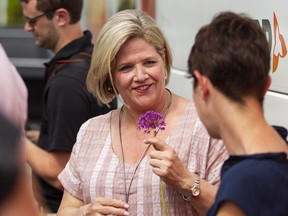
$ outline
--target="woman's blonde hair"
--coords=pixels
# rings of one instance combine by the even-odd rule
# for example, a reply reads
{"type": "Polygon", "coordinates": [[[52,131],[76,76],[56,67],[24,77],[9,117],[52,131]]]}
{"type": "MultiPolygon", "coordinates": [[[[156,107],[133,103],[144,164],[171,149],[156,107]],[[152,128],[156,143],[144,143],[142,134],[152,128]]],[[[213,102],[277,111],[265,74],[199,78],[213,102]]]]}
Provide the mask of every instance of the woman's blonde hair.
{"type": "Polygon", "coordinates": [[[145,39],[149,43],[154,46],[156,50],[165,61],[166,72],[167,74],[166,85],[168,84],[172,63],[172,54],[167,40],[159,27],[153,19],[153,18],[144,12],[139,10],[128,9],[118,12],[111,17],[102,28],[97,36],[94,46],[90,69],[86,81],[88,89],[97,99],[100,104],[107,104],[113,100],[117,96],[118,92],[114,85],[112,77],[112,72],[115,68],[115,57],[125,42],[130,39],[136,37],[145,39]]]}

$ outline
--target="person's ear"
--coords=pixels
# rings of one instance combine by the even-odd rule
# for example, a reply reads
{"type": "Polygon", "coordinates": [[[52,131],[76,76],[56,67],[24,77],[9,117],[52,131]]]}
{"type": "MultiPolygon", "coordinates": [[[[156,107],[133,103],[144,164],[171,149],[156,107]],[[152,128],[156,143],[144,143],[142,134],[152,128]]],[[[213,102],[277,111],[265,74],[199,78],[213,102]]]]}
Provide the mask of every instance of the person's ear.
{"type": "Polygon", "coordinates": [[[164,79],[165,80],[167,80],[168,76],[168,73],[165,67],[164,71],[165,69],[164,74],[165,72],[164,79]]]}
{"type": "Polygon", "coordinates": [[[198,70],[195,70],[194,72],[194,76],[196,77],[198,84],[201,94],[201,97],[205,100],[207,97],[209,93],[208,82],[208,78],[200,73],[198,70]]]}
{"type": "Polygon", "coordinates": [[[62,26],[69,23],[70,21],[70,16],[69,12],[66,9],[60,8],[56,10],[55,13],[56,18],[58,25],[62,26]]]}
{"type": "Polygon", "coordinates": [[[164,73],[165,71],[165,75],[164,79],[166,80],[168,76],[166,66],[166,48],[163,48],[163,53],[161,57],[162,57],[164,65],[165,70],[164,73]]]}
{"type": "Polygon", "coordinates": [[[266,94],[270,87],[272,80],[270,76],[270,74],[267,78],[265,87],[264,96],[266,94]]]}

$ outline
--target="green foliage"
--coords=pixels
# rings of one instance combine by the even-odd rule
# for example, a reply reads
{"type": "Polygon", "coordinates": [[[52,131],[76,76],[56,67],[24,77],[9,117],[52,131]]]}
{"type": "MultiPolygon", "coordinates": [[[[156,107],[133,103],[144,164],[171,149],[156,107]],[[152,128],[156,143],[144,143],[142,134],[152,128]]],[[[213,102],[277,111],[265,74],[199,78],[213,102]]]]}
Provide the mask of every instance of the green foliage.
{"type": "Polygon", "coordinates": [[[21,26],[25,23],[24,22],[22,11],[22,8],[19,0],[7,0],[8,6],[7,10],[8,14],[7,21],[7,26],[21,26]]]}
{"type": "Polygon", "coordinates": [[[135,9],[136,5],[135,0],[120,0],[119,6],[118,7],[118,11],[124,10],[127,9],[135,9]]]}

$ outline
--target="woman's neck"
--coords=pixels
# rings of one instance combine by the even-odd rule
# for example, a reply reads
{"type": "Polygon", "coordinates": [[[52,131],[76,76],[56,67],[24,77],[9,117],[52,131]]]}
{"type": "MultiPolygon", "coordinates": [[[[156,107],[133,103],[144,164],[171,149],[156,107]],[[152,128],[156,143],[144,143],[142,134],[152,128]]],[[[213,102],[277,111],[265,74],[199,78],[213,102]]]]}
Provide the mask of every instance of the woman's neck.
{"type": "Polygon", "coordinates": [[[162,98],[165,98],[154,108],[149,108],[144,110],[143,108],[139,109],[133,109],[135,108],[125,106],[125,103],[121,109],[123,109],[122,112],[122,120],[129,122],[133,122],[137,124],[139,117],[148,111],[153,111],[159,113],[163,114],[161,115],[166,115],[173,101],[173,96],[170,90],[166,89],[162,98]]]}

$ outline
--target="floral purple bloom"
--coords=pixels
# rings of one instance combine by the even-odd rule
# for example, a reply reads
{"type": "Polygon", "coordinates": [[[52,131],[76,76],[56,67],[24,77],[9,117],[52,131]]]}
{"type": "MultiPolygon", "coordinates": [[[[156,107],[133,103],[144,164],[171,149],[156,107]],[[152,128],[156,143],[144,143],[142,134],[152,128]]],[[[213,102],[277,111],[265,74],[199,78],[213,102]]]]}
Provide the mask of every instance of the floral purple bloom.
{"type": "Polygon", "coordinates": [[[159,130],[165,130],[166,123],[162,114],[152,111],[147,111],[145,114],[140,116],[138,122],[138,130],[144,129],[144,133],[148,133],[149,134],[153,129],[155,137],[159,130]]]}

